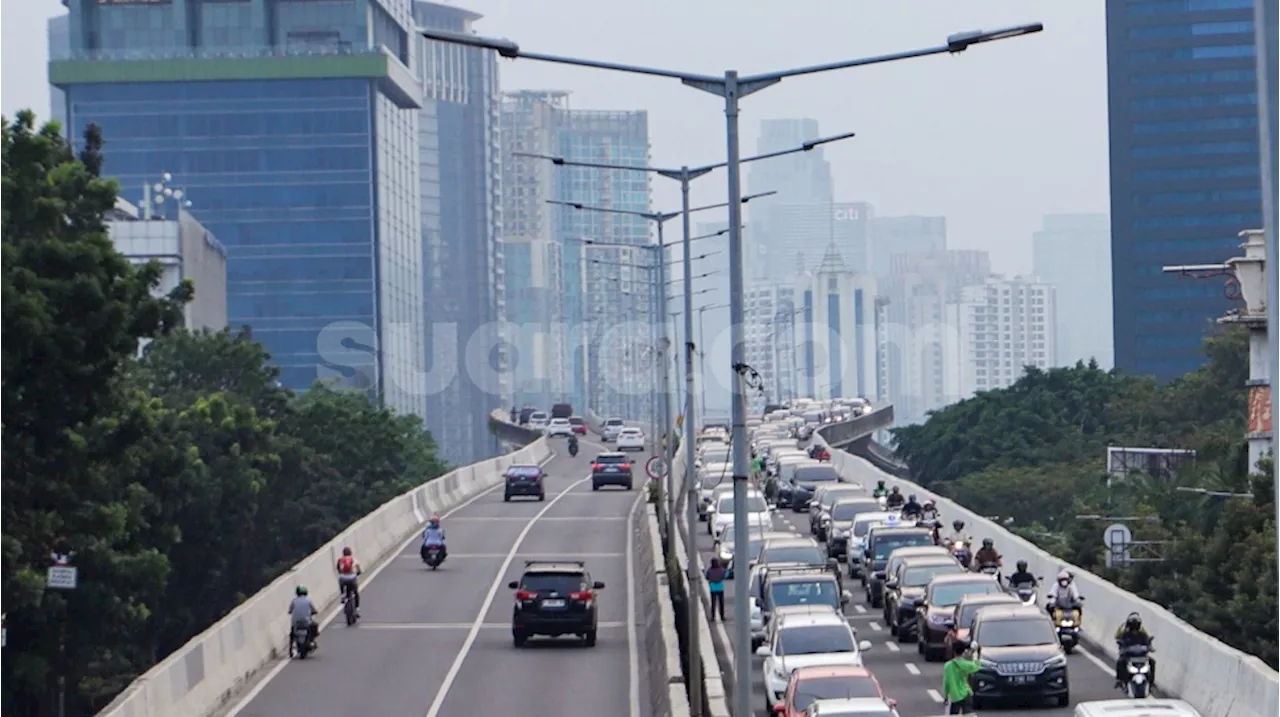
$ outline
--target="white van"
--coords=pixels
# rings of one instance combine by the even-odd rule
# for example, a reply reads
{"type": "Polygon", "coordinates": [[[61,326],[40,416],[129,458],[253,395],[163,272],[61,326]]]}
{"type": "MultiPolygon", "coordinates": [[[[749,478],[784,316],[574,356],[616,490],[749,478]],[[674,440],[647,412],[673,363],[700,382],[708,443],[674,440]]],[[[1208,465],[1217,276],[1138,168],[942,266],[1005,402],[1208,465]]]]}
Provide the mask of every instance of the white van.
{"type": "Polygon", "coordinates": [[[1201,713],[1185,701],[1176,699],[1114,699],[1077,703],[1072,717],[1202,717],[1201,713]]]}

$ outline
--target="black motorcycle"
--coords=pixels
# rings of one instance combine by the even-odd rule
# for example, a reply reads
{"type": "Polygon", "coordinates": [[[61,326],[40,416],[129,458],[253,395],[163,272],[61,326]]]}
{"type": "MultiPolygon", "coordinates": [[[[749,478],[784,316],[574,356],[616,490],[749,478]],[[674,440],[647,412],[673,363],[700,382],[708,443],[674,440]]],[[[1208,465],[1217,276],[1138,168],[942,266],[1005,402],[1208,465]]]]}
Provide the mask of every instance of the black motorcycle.
{"type": "Polygon", "coordinates": [[[571,457],[576,457],[579,451],[578,442],[575,440],[571,440],[568,444],[568,451],[571,457]]]}
{"type": "Polygon", "coordinates": [[[1124,690],[1128,697],[1134,699],[1144,699],[1150,697],[1151,681],[1151,663],[1149,655],[1151,648],[1146,645],[1133,645],[1122,649],[1128,678],[1124,686],[1124,690]]]}
{"type": "Polygon", "coordinates": [[[311,636],[311,630],[310,626],[303,624],[298,624],[293,627],[291,635],[289,650],[291,658],[305,659],[315,648],[315,644],[311,636]]]}
{"type": "Polygon", "coordinates": [[[444,560],[446,556],[443,546],[434,545],[429,547],[424,545],[421,549],[420,553],[423,561],[432,571],[436,570],[444,560]]]}

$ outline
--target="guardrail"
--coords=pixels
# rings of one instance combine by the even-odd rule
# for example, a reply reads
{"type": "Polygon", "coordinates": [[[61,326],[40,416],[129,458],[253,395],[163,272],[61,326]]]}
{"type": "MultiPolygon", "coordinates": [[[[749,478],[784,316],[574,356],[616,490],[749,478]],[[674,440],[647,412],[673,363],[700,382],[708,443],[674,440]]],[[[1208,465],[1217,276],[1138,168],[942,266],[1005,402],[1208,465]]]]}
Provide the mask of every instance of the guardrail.
{"type": "Polygon", "coordinates": [[[875,407],[870,412],[849,420],[825,425],[820,427],[815,431],[829,447],[844,449],[869,443],[873,434],[892,425],[895,416],[892,404],[875,407]]]}
{"type": "Polygon", "coordinates": [[[265,669],[287,654],[290,626],[286,609],[298,584],[310,585],[313,600],[324,614],[337,604],[339,596],[333,568],[344,546],[349,546],[373,566],[392,558],[413,540],[429,514],[445,511],[500,484],[505,469],[513,463],[541,462],[551,454],[545,439],[538,439],[515,452],[454,470],[391,500],[347,529],[136,680],[100,713],[98,717],[207,717],[216,712],[265,669]]]}
{"type": "MultiPolygon", "coordinates": [[[[1118,655],[1113,641],[1114,631],[1131,612],[1138,612],[1155,638],[1158,682],[1155,687],[1164,694],[1172,694],[1192,704],[1206,717],[1274,717],[1280,713],[1280,675],[1255,656],[1245,654],[1200,631],[1161,606],[1124,591],[1101,578],[1052,555],[989,520],[918,485],[877,467],[873,462],[883,457],[866,457],[835,450],[831,458],[842,476],[870,485],[877,480],[935,501],[945,521],[959,519],[966,522],[966,532],[976,539],[993,538],[1009,559],[1027,559],[1030,571],[1039,576],[1052,576],[1064,569],[1073,572],[1087,603],[1082,614],[1082,628],[1087,640],[1114,660],[1118,655]]],[[[825,438],[826,427],[817,432],[825,438]]]]}
{"type": "Polygon", "coordinates": [[[521,447],[533,443],[544,435],[543,431],[519,425],[510,420],[510,413],[501,409],[496,409],[489,415],[489,424],[490,430],[498,439],[521,447]]]}

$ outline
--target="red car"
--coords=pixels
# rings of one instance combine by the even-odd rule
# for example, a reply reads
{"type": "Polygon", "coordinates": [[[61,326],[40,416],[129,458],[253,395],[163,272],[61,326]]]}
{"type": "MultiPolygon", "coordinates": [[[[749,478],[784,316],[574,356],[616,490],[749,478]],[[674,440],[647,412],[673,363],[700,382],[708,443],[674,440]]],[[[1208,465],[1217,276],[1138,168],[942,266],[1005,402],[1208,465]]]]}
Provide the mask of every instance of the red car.
{"type": "Polygon", "coordinates": [[[783,701],[774,706],[774,713],[789,717],[803,717],[810,704],[820,699],[870,698],[884,700],[892,707],[897,706],[894,701],[885,699],[879,683],[867,668],[850,666],[813,666],[800,668],[792,672],[783,701]]]}
{"type": "Polygon", "coordinates": [[[586,435],[588,427],[586,420],[579,416],[570,416],[568,419],[573,433],[581,435],[586,435]]]}

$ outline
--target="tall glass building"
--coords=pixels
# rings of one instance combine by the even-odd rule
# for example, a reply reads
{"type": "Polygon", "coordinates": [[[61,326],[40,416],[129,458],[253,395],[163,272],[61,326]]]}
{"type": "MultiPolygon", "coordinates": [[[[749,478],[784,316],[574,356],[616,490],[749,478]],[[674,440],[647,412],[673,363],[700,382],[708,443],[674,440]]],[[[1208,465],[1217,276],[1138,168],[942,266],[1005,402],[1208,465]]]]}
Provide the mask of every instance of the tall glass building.
{"type": "MultiPolygon", "coordinates": [[[[779,208],[783,205],[831,205],[833,201],[833,185],[829,163],[825,158],[823,148],[750,163],[745,182],[750,193],[776,191],[776,195],[752,201],[749,205],[744,258],[748,278],[756,280],[773,281],[780,266],[792,273],[797,267],[796,248],[787,244],[794,226],[779,208]]],[[[820,137],[818,121],[805,117],[762,120],[756,148],[757,155],[793,149],[820,137]]],[[[818,244],[818,253],[805,257],[809,269],[817,268],[830,237],[818,244]]],[[[833,216],[823,212],[818,215],[824,219],[833,216]]]]}
{"type": "Polygon", "coordinates": [[[1203,364],[1202,342],[1213,321],[1231,306],[1220,282],[1191,280],[1161,273],[1164,265],[1217,264],[1238,252],[1237,232],[1262,225],[1261,204],[1254,0],[1126,0],[1107,3],[1108,87],[1109,96],[1113,298],[1115,367],[1168,381],[1203,364]]]}
{"type": "MultiPolygon", "coordinates": [[[[487,425],[490,410],[510,404],[509,354],[501,328],[505,315],[501,213],[500,99],[496,55],[491,51],[429,41],[419,35],[416,39],[423,99],[419,122],[420,206],[424,277],[427,379],[427,421],[445,458],[455,464],[470,464],[496,454],[498,446],[487,425]]],[[[415,0],[412,15],[418,26],[468,33],[480,15],[452,6],[415,0]]]]}
{"type": "Polygon", "coordinates": [[[104,3],[91,0],[66,0],[70,11],[67,49],[49,63],[50,82],[65,93],[68,124],[74,137],[89,123],[101,125],[106,142],[105,172],[119,179],[127,197],[136,199],[166,171],[192,202],[191,210],[228,248],[228,317],[232,326],[247,325],[270,352],[285,386],[302,390],[318,379],[332,378],[373,393],[398,411],[425,415],[427,402],[422,367],[423,310],[417,148],[422,91],[412,71],[410,0],[185,0],[104,3]]]}

